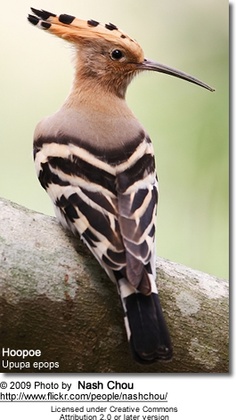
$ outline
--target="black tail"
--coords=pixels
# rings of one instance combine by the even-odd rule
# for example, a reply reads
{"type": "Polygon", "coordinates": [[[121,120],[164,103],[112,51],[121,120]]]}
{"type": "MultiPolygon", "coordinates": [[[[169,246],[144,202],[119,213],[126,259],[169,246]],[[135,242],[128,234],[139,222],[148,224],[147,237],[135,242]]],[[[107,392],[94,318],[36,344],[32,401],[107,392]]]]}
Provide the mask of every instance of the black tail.
{"type": "Polygon", "coordinates": [[[127,313],[126,314],[130,331],[130,344],[136,360],[140,363],[151,363],[160,360],[170,360],[172,356],[172,348],[171,341],[167,326],[163,315],[158,293],[152,293],[147,296],[140,293],[133,293],[124,298],[127,313]]]}

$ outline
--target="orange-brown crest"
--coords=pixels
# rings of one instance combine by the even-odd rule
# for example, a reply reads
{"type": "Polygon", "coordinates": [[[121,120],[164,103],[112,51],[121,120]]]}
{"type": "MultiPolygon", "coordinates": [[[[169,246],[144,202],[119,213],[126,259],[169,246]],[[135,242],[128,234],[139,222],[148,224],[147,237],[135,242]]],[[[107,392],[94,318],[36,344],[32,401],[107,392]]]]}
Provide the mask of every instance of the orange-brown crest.
{"type": "Polygon", "coordinates": [[[28,20],[33,24],[45,30],[74,44],[82,45],[90,40],[105,40],[111,43],[118,48],[119,47],[125,50],[133,58],[136,63],[141,63],[144,59],[144,54],[142,49],[138,43],[120,30],[114,24],[110,23],[104,25],[92,19],[86,21],[66,14],[62,14],[58,16],[52,13],[32,8],[34,15],[29,15],[28,20]]]}

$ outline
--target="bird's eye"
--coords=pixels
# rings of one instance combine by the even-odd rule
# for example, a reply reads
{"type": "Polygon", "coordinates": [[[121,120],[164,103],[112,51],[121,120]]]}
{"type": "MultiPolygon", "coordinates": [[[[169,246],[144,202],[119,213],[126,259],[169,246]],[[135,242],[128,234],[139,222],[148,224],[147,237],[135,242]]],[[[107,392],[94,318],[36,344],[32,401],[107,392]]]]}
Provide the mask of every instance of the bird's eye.
{"type": "Polygon", "coordinates": [[[124,57],[124,55],[122,51],[118,49],[114,49],[111,53],[111,58],[114,60],[119,60],[124,57]]]}

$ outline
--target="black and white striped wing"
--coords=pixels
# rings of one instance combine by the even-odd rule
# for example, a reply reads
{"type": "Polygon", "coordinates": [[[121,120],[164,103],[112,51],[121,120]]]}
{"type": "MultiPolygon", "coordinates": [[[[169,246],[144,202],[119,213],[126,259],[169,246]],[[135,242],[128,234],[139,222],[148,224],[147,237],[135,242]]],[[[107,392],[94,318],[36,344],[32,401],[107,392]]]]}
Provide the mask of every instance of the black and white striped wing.
{"type": "Polygon", "coordinates": [[[102,161],[84,148],[77,146],[73,140],[53,138],[47,139],[35,140],[35,161],[39,179],[42,185],[46,189],[54,204],[57,217],[63,225],[82,238],[109,275],[113,272],[118,272],[135,288],[139,289],[142,293],[147,294],[153,290],[151,283],[155,254],[154,247],[155,219],[157,196],[157,184],[152,146],[149,140],[145,139],[129,155],[129,159],[116,165],[102,161]]]}
{"type": "Polygon", "coordinates": [[[48,193],[54,204],[55,211],[58,218],[64,227],[68,228],[75,234],[79,234],[81,238],[87,245],[99,262],[110,276],[111,271],[122,271],[126,264],[124,245],[119,226],[117,214],[117,201],[115,168],[112,166],[103,162],[92,154],[75,144],[73,140],[53,138],[35,140],[35,162],[39,180],[48,193]]]}

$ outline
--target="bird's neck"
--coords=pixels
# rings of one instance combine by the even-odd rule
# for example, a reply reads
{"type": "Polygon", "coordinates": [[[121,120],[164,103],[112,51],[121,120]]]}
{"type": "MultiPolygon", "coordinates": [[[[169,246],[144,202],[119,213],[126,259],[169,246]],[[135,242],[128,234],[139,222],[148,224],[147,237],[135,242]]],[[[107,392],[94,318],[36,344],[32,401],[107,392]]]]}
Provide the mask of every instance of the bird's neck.
{"type": "Polygon", "coordinates": [[[86,77],[82,74],[76,73],[70,94],[66,100],[64,106],[70,108],[87,110],[91,113],[92,112],[96,112],[103,113],[107,115],[111,115],[117,116],[122,115],[129,116],[133,115],[131,111],[128,107],[125,100],[125,95],[121,96],[116,94],[115,91],[109,88],[109,84],[101,83],[99,79],[95,77],[86,77]]]}

